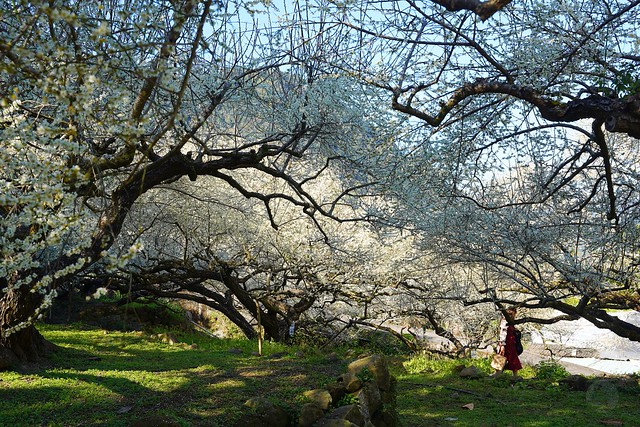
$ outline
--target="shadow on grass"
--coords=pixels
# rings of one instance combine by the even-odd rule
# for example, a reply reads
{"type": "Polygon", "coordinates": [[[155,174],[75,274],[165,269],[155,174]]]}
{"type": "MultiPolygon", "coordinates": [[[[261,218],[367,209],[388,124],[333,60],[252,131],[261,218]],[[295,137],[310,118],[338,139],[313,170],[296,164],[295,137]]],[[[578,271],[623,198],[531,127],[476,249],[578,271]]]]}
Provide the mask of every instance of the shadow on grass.
{"type": "Polygon", "coordinates": [[[318,364],[310,360],[285,356],[279,359],[253,356],[243,350],[243,354],[231,354],[228,349],[239,343],[220,340],[193,349],[187,344],[173,346],[152,340],[140,334],[126,333],[111,333],[100,336],[96,331],[71,331],[64,333],[52,333],[48,338],[62,347],[47,364],[24,371],[0,376],[0,425],[52,425],[128,426],[136,419],[153,415],[163,416],[186,426],[232,426],[240,414],[243,403],[251,396],[271,397],[275,400],[294,404],[304,390],[315,388],[335,379],[342,366],[334,363],[318,364]]]}

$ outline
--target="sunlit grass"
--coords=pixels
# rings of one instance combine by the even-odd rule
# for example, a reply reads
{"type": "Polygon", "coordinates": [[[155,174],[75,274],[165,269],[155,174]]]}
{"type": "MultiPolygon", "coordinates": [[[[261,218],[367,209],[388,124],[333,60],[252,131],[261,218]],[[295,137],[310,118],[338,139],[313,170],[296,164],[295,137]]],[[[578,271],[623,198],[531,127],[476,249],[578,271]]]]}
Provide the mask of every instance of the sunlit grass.
{"type": "Polygon", "coordinates": [[[342,364],[314,365],[314,358],[297,358],[294,354],[297,349],[274,343],[265,343],[262,357],[255,357],[256,343],[246,340],[219,340],[196,334],[176,332],[179,344],[169,345],[149,334],[138,332],[108,332],[79,325],[63,326],[42,325],[40,329],[44,336],[60,348],[48,362],[16,372],[0,372],[0,426],[78,426],[83,425],[126,426],[142,416],[159,415],[167,417],[183,425],[229,426],[240,416],[243,403],[250,397],[269,394],[293,403],[303,391],[334,380],[342,371],[342,364]],[[275,353],[285,353],[274,360],[268,356],[275,353]],[[239,349],[241,354],[231,353],[229,349],[239,349]]]}
{"type": "Polygon", "coordinates": [[[424,356],[420,355],[408,360],[404,364],[405,371],[399,373],[398,411],[406,427],[415,426],[506,426],[551,427],[600,426],[607,421],[621,422],[625,425],[640,425],[640,388],[618,390],[614,385],[595,387],[587,392],[569,390],[559,384],[557,376],[563,372],[548,365],[537,367],[527,367],[519,372],[525,381],[513,383],[509,375],[498,380],[488,376],[492,371],[488,359],[458,360],[424,356]],[[487,375],[479,379],[464,379],[459,376],[456,367],[473,364],[487,375]],[[469,404],[473,404],[473,409],[469,409],[469,404]],[[537,375],[545,378],[540,380],[537,375]]]}
{"type": "MultiPolygon", "coordinates": [[[[0,372],[0,426],[128,426],[135,420],[148,415],[162,415],[184,426],[232,426],[241,416],[243,403],[250,397],[266,396],[277,400],[294,411],[304,403],[302,392],[333,382],[351,359],[346,358],[341,363],[329,362],[323,354],[307,347],[303,358],[295,355],[298,348],[265,342],[263,357],[255,357],[256,343],[246,340],[221,340],[195,334],[176,333],[179,343],[171,346],[149,333],[110,332],[74,325],[41,327],[43,334],[61,348],[50,361],[18,372],[0,372]],[[268,356],[279,353],[277,359],[268,356]]],[[[508,376],[500,380],[487,377],[475,380],[459,378],[458,366],[474,364],[487,375],[492,372],[488,359],[461,360],[422,356],[396,359],[394,372],[398,379],[398,411],[404,427],[455,426],[524,426],[528,427],[599,426],[606,420],[621,421],[627,426],[637,425],[640,418],[640,395],[638,388],[620,389],[602,382],[588,392],[569,391],[557,383],[563,371],[550,365],[522,369],[523,382],[513,384],[508,376]],[[473,403],[473,409],[464,408],[473,403]]]]}

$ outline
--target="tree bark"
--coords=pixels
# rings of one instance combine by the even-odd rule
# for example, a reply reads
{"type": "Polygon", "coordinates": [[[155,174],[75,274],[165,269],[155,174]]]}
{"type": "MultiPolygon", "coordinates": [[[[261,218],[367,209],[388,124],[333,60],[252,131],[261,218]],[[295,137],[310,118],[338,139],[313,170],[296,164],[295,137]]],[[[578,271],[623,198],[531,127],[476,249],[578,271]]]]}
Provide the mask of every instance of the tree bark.
{"type": "Polygon", "coordinates": [[[45,340],[33,325],[29,326],[7,335],[6,333],[8,329],[28,319],[33,313],[40,301],[39,295],[31,292],[24,288],[10,289],[3,293],[0,299],[0,369],[7,369],[19,362],[35,362],[55,349],[55,345],[45,340]]]}

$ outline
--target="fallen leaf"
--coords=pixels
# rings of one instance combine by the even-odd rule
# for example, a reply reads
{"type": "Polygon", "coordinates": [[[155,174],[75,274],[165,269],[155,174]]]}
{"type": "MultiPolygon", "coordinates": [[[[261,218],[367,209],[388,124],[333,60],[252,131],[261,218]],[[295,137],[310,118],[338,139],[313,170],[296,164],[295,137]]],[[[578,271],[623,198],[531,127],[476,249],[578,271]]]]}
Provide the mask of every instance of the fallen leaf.
{"type": "Polygon", "coordinates": [[[474,405],[473,403],[469,403],[464,405],[461,407],[469,410],[473,410],[474,409],[474,405]]]}

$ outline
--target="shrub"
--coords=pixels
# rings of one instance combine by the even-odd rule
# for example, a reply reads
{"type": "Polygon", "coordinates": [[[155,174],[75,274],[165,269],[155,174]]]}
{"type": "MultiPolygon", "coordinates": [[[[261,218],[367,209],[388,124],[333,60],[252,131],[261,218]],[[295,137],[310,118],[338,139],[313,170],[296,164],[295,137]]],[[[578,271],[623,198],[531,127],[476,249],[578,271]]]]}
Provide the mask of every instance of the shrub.
{"type": "Polygon", "coordinates": [[[534,367],[535,378],[539,380],[552,381],[552,382],[557,381],[568,376],[569,374],[563,366],[556,362],[548,361],[550,362],[541,362],[534,367]]]}

